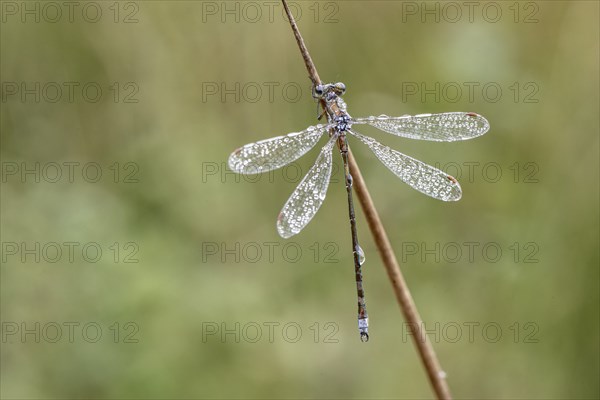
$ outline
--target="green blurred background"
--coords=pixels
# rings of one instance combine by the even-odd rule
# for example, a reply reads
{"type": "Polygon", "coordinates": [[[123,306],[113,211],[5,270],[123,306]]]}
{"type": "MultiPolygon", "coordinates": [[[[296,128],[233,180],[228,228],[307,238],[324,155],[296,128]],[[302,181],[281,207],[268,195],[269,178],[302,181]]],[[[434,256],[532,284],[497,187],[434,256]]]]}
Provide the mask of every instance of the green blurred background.
{"type": "MultiPolygon", "coordinates": [[[[72,16],[62,3],[2,1],[1,38],[1,188],[2,291],[1,396],[9,398],[431,398],[432,393],[361,212],[357,211],[359,235],[367,257],[364,273],[372,341],[361,344],[356,327],[356,298],[345,197],[337,153],[333,181],[322,209],[302,233],[287,241],[277,237],[275,216],[319,152],[315,148],[290,168],[258,177],[238,177],[225,168],[229,153],[243,144],[299,130],[315,123],[316,112],[303,62],[279,2],[204,2],[198,1],[76,2],[72,16]]],[[[465,3],[379,1],[317,2],[293,2],[301,29],[323,81],[344,81],[349,111],[354,116],[412,114],[470,110],[488,117],[492,129],[482,138],[460,143],[429,143],[395,138],[366,128],[361,131],[423,161],[443,167],[462,182],[463,200],[452,204],[435,201],[409,188],[387,171],[364,146],[351,143],[456,398],[599,398],[598,150],[599,146],[599,5],[594,1],[474,2],[471,16],[465,3]]]]}

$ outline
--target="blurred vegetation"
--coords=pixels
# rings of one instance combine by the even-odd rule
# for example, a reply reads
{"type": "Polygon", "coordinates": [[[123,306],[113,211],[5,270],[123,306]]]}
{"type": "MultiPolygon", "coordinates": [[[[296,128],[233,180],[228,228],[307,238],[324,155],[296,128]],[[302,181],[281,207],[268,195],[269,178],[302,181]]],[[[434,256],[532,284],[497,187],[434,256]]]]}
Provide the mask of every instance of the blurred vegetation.
{"type": "MultiPolygon", "coordinates": [[[[361,345],[356,328],[355,291],[344,190],[338,167],[321,211],[302,233],[286,242],[277,237],[274,218],[316,156],[316,148],[287,170],[253,179],[237,177],[225,168],[229,152],[246,143],[295,131],[315,123],[316,109],[302,60],[279,5],[271,22],[266,3],[252,2],[263,11],[259,19],[245,2],[96,2],[103,15],[96,24],[86,21],[77,7],[73,21],[23,21],[2,2],[1,47],[1,159],[2,313],[1,394],[2,398],[430,398],[432,394],[360,210],[358,214],[359,235],[367,257],[364,274],[372,340],[361,345]],[[48,243],[78,242],[72,263],[65,254],[55,263],[48,243]],[[97,263],[84,260],[80,251],[85,243],[97,243],[104,252],[97,263]],[[65,91],[55,103],[51,83],[78,82],[71,102],[65,91]],[[98,165],[103,175],[95,184],[84,179],[82,165],[97,163],[84,173],[88,179],[98,165]],[[90,82],[101,86],[102,97],[92,103],[94,84],[85,98],[81,89],[90,82]],[[238,344],[234,335],[207,334],[222,324],[242,336],[238,344]],[[39,82],[41,99],[20,93],[22,81],[31,89],[39,82]],[[47,250],[38,263],[27,251],[37,244],[47,250]],[[52,162],[63,166],[63,177],[53,184],[52,162]],[[220,90],[240,85],[240,101],[220,90]],[[48,174],[21,176],[21,169],[36,167],[48,174]],[[64,163],[78,162],[71,183],[64,163]],[[240,7],[239,23],[223,7],[240,7]],[[55,324],[62,326],[62,336],[53,344],[55,324]],[[255,324],[262,327],[262,336],[253,344],[255,324]],[[302,327],[301,339],[293,344],[295,326],[302,327]],[[77,324],[71,341],[65,323],[77,324]],[[282,327],[292,323],[288,339],[283,338],[282,327]],[[273,341],[268,339],[270,322],[275,323],[273,341]],[[96,326],[103,331],[94,344],[96,326]]],[[[502,15],[496,23],[483,18],[481,2],[469,22],[466,7],[455,23],[448,8],[437,23],[432,16],[408,13],[420,3],[388,1],[295,2],[302,15],[298,23],[323,80],[345,82],[350,114],[357,116],[455,111],[475,111],[489,118],[492,128],[486,136],[463,143],[428,143],[400,139],[364,130],[396,149],[456,174],[465,192],[460,203],[448,204],[429,199],[397,180],[364,147],[351,143],[404,271],[456,398],[599,398],[598,150],[599,146],[599,30],[597,1],[499,2],[502,15]],[[405,92],[412,84],[433,86],[438,82],[449,90],[438,99],[405,92]],[[498,260],[481,252],[485,244],[503,250],[498,260]],[[478,83],[470,100],[464,82],[478,83]],[[439,260],[425,252],[440,243],[439,260]],[[453,243],[464,251],[454,263],[453,243]],[[457,85],[465,90],[457,99],[450,90],[457,85]],[[470,260],[466,245],[478,243],[470,260]],[[493,87],[503,89],[496,102],[493,87]]]]}

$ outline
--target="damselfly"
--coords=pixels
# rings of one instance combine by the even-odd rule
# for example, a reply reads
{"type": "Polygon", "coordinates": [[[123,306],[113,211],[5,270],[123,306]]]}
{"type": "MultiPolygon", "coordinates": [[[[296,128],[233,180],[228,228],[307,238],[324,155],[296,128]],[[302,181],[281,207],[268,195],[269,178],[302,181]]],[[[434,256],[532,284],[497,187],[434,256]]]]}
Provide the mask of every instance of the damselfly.
{"type": "Polygon", "coordinates": [[[369,125],[396,136],[423,140],[448,142],[469,139],[482,135],[488,131],[489,123],[483,116],[469,112],[456,112],[436,114],[424,114],[413,116],[390,117],[385,115],[362,118],[351,118],[346,110],[347,106],[341,97],[347,89],[343,83],[316,85],[313,89],[313,97],[324,102],[328,123],[309,127],[305,130],[245,145],[232,153],[228,162],[230,169],[241,174],[256,174],[280,168],[294,161],[313,148],[325,132],[329,132],[329,140],[322,148],[316,161],[284,205],[277,219],[277,230],[281,237],[288,238],[300,232],[312,219],[325,199],[332,169],[332,150],[337,141],[343,160],[353,247],[358,303],[358,324],[362,342],[368,340],[368,318],[362,281],[361,267],[364,262],[364,254],[358,242],[352,196],[352,177],[349,170],[347,134],[366,144],[386,167],[411,187],[431,197],[445,201],[458,201],[461,197],[461,189],[456,179],[440,170],[383,145],[371,137],[363,135],[351,129],[353,125],[369,125]]]}

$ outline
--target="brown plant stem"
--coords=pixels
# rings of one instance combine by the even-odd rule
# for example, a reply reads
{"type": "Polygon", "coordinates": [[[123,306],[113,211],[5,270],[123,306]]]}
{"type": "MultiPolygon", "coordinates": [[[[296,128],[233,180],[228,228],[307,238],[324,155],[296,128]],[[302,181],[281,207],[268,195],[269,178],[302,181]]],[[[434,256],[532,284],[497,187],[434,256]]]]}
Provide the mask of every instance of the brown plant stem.
{"type": "MultiPolygon", "coordinates": [[[[424,328],[423,323],[402,273],[390,242],[358,166],[350,150],[348,150],[349,160],[354,189],[387,272],[399,305],[412,335],[414,343],[427,373],[429,380],[438,399],[451,399],[450,389],[445,378],[446,374],[442,369],[432,345],[424,328]]],[[[295,20],[288,7],[286,0],[282,0],[282,2],[313,85],[317,85],[322,83],[297,26],[295,20]]]]}

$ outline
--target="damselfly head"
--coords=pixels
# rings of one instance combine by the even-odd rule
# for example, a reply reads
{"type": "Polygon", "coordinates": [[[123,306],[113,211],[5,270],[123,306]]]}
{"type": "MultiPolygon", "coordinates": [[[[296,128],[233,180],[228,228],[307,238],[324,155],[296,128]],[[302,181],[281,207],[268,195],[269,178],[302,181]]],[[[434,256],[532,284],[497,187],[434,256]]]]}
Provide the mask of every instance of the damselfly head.
{"type": "Polygon", "coordinates": [[[313,89],[313,97],[318,99],[331,97],[340,96],[344,94],[346,90],[345,84],[341,82],[337,82],[339,83],[335,83],[323,84],[315,85],[313,89]]]}

